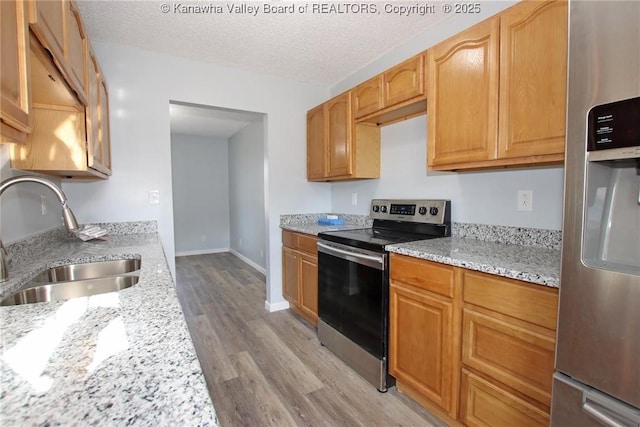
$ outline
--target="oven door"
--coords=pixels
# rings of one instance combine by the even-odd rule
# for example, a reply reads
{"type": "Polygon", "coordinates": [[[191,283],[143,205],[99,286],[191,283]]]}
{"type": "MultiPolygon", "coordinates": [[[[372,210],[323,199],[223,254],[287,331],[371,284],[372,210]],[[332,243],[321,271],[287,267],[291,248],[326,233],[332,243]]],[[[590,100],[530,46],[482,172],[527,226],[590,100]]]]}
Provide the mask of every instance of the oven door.
{"type": "Polygon", "coordinates": [[[388,290],[387,257],[386,252],[374,252],[322,240],[318,240],[318,302],[319,318],[380,360],[386,356],[388,311],[388,290]]]}

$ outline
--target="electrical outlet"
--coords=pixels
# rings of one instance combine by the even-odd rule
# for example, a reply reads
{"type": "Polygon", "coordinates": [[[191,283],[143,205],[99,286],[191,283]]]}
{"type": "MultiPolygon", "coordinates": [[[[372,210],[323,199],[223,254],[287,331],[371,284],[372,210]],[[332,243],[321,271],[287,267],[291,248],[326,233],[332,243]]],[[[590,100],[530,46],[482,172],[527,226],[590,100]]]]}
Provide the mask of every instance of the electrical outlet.
{"type": "Polygon", "coordinates": [[[533,211],[533,194],[532,190],[519,190],[517,193],[517,211],[533,211]]]}
{"type": "Polygon", "coordinates": [[[159,204],[159,190],[150,190],[149,193],[149,203],[152,204],[159,204]]]}
{"type": "Polygon", "coordinates": [[[357,192],[352,192],[351,195],[351,203],[353,206],[357,206],[358,202],[358,196],[357,192]]]}

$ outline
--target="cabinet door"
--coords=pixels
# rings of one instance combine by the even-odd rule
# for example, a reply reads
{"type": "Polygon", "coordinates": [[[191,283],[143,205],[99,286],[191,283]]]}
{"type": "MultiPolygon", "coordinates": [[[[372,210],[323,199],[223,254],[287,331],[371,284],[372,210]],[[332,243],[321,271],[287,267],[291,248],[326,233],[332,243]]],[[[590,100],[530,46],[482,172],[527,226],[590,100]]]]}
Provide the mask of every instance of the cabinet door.
{"type": "Polygon", "coordinates": [[[314,325],[317,325],[318,309],[318,283],[317,258],[304,255],[300,255],[300,283],[299,308],[314,325]]]}
{"type": "Polygon", "coordinates": [[[99,91],[100,119],[100,135],[99,162],[100,166],[98,168],[94,163],[94,167],[110,175],[111,173],[110,133],[110,125],[109,104],[108,89],[105,81],[101,74],[98,87],[99,91]]]}
{"type": "Polygon", "coordinates": [[[406,384],[419,393],[448,412],[451,410],[451,401],[453,365],[452,347],[453,343],[452,328],[453,304],[437,298],[426,292],[419,292],[409,287],[393,282],[390,291],[390,344],[389,348],[390,372],[398,381],[406,384]]]}
{"type": "Polygon", "coordinates": [[[326,166],[326,133],[325,128],[326,124],[325,117],[325,106],[323,104],[307,112],[307,179],[312,180],[321,179],[325,178],[327,173],[326,166]]]}
{"type": "Polygon", "coordinates": [[[283,296],[293,304],[297,304],[298,296],[298,253],[286,247],[282,247],[282,259],[283,267],[282,271],[283,277],[283,296]]]}
{"type": "Polygon", "coordinates": [[[421,54],[395,66],[383,74],[383,104],[384,108],[424,95],[424,55],[421,54]]]}
{"type": "Polygon", "coordinates": [[[110,138],[108,96],[106,84],[101,75],[98,63],[96,58],[92,51],[89,51],[87,64],[88,76],[87,80],[88,98],[88,104],[86,110],[87,142],[87,146],[88,166],[105,174],[111,175],[110,138]]]}
{"type": "Polygon", "coordinates": [[[451,164],[495,159],[497,150],[498,94],[499,66],[498,58],[499,38],[499,21],[497,17],[483,22],[433,47],[428,53],[428,161],[428,167],[451,164]]]}
{"type": "Polygon", "coordinates": [[[64,41],[65,17],[67,5],[65,0],[29,0],[29,21],[33,30],[44,47],[52,53],[55,61],[59,64],[64,63],[64,41]]]}
{"type": "Polygon", "coordinates": [[[26,133],[31,131],[29,90],[28,47],[28,31],[25,6],[23,1],[0,1],[1,35],[2,61],[0,61],[1,99],[0,110],[0,118],[2,122],[2,142],[26,142],[26,133]]]}
{"type": "Polygon", "coordinates": [[[351,151],[352,139],[352,128],[351,95],[349,91],[328,101],[327,102],[326,118],[328,121],[327,131],[328,163],[328,177],[352,175],[352,155],[351,151]]]}
{"type": "Polygon", "coordinates": [[[501,16],[500,31],[500,103],[499,156],[505,158],[564,153],[565,139],[565,122],[567,79],[567,1],[556,0],[544,2],[526,1],[517,4],[501,16]]]}
{"type": "Polygon", "coordinates": [[[70,82],[80,99],[85,105],[88,101],[86,93],[87,76],[86,73],[86,54],[87,50],[86,41],[86,37],[79,12],[76,7],[75,3],[68,2],[66,8],[65,29],[65,47],[64,52],[66,65],[67,65],[70,82]]]}
{"type": "Polygon", "coordinates": [[[382,93],[382,76],[379,75],[357,86],[353,91],[354,111],[354,115],[356,119],[376,112],[383,108],[382,93]]]}

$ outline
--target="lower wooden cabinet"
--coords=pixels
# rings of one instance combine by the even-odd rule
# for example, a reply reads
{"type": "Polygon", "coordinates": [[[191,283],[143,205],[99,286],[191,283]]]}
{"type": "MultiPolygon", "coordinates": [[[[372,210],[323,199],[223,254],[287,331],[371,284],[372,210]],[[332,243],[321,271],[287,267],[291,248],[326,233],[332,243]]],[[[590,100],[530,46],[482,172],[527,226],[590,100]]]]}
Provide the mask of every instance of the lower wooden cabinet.
{"type": "Polygon", "coordinates": [[[313,324],[317,326],[318,312],[318,296],[317,281],[318,283],[316,237],[299,233],[283,230],[282,239],[283,245],[282,249],[283,275],[283,294],[290,304],[290,308],[313,324]]]}
{"type": "Polygon", "coordinates": [[[454,272],[452,267],[395,254],[392,254],[390,272],[390,339],[389,360],[390,372],[397,380],[397,388],[434,411],[443,410],[448,416],[455,417],[456,409],[457,382],[459,366],[459,332],[455,315],[458,304],[454,298],[454,272]]]}
{"type": "Polygon", "coordinates": [[[399,389],[452,424],[459,423],[471,426],[529,426],[548,425],[554,364],[558,295],[557,289],[395,254],[391,254],[390,272],[390,371],[396,378],[399,389]]]}
{"type": "Polygon", "coordinates": [[[463,369],[462,374],[460,393],[460,421],[468,426],[499,427],[503,426],[508,427],[516,426],[520,427],[549,426],[549,412],[540,408],[485,379],[463,369]]]}

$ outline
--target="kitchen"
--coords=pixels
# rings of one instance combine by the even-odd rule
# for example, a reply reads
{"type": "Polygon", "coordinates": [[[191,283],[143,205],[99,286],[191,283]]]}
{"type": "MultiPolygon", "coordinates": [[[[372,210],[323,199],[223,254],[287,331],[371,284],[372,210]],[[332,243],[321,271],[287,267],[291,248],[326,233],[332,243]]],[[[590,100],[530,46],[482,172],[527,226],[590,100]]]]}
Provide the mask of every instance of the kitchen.
{"type": "MultiPolygon", "coordinates": [[[[213,65],[131,47],[115,42],[92,42],[109,83],[110,90],[111,132],[114,173],[108,180],[88,183],[65,181],[61,185],[72,203],[77,217],[83,222],[109,222],[155,220],[170,267],[173,272],[174,241],[171,202],[170,152],[169,101],[174,100],[201,105],[212,105],[267,114],[268,133],[265,141],[268,163],[267,251],[268,264],[266,305],[269,310],[287,306],[282,296],[280,214],[332,212],[367,214],[369,201],[376,197],[423,197],[452,199],[453,219],[458,222],[560,230],[562,226],[563,167],[467,173],[425,173],[426,145],[426,117],[422,116],[381,128],[381,179],[338,183],[314,183],[306,181],[305,114],[309,109],[426,48],[507,7],[507,2],[487,3],[481,17],[469,17],[453,20],[412,40],[333,86],[306,84],[236,69],[213,65]],[[516,211],[517,190],[532,190],[533,211],[516,211]],[[149,189],[160,189],[161,204],[148,204],[149,189]]],[[[30,207],[8,192],[1,198],[3,213],[3,239],[10,242],[57,225],[58,218],[53,214],[52,223],[42,224],[40,218],[22,217],[36,210],[39,216],[40,203],[30,207]]],[[[7,177],[9,149],[2,144],[3,178],[7,177]]],[[[98,3],[97,8],[110,6],[98,3]]],[[[48,206],[56,206],[53,199],[48,206]]]]}

